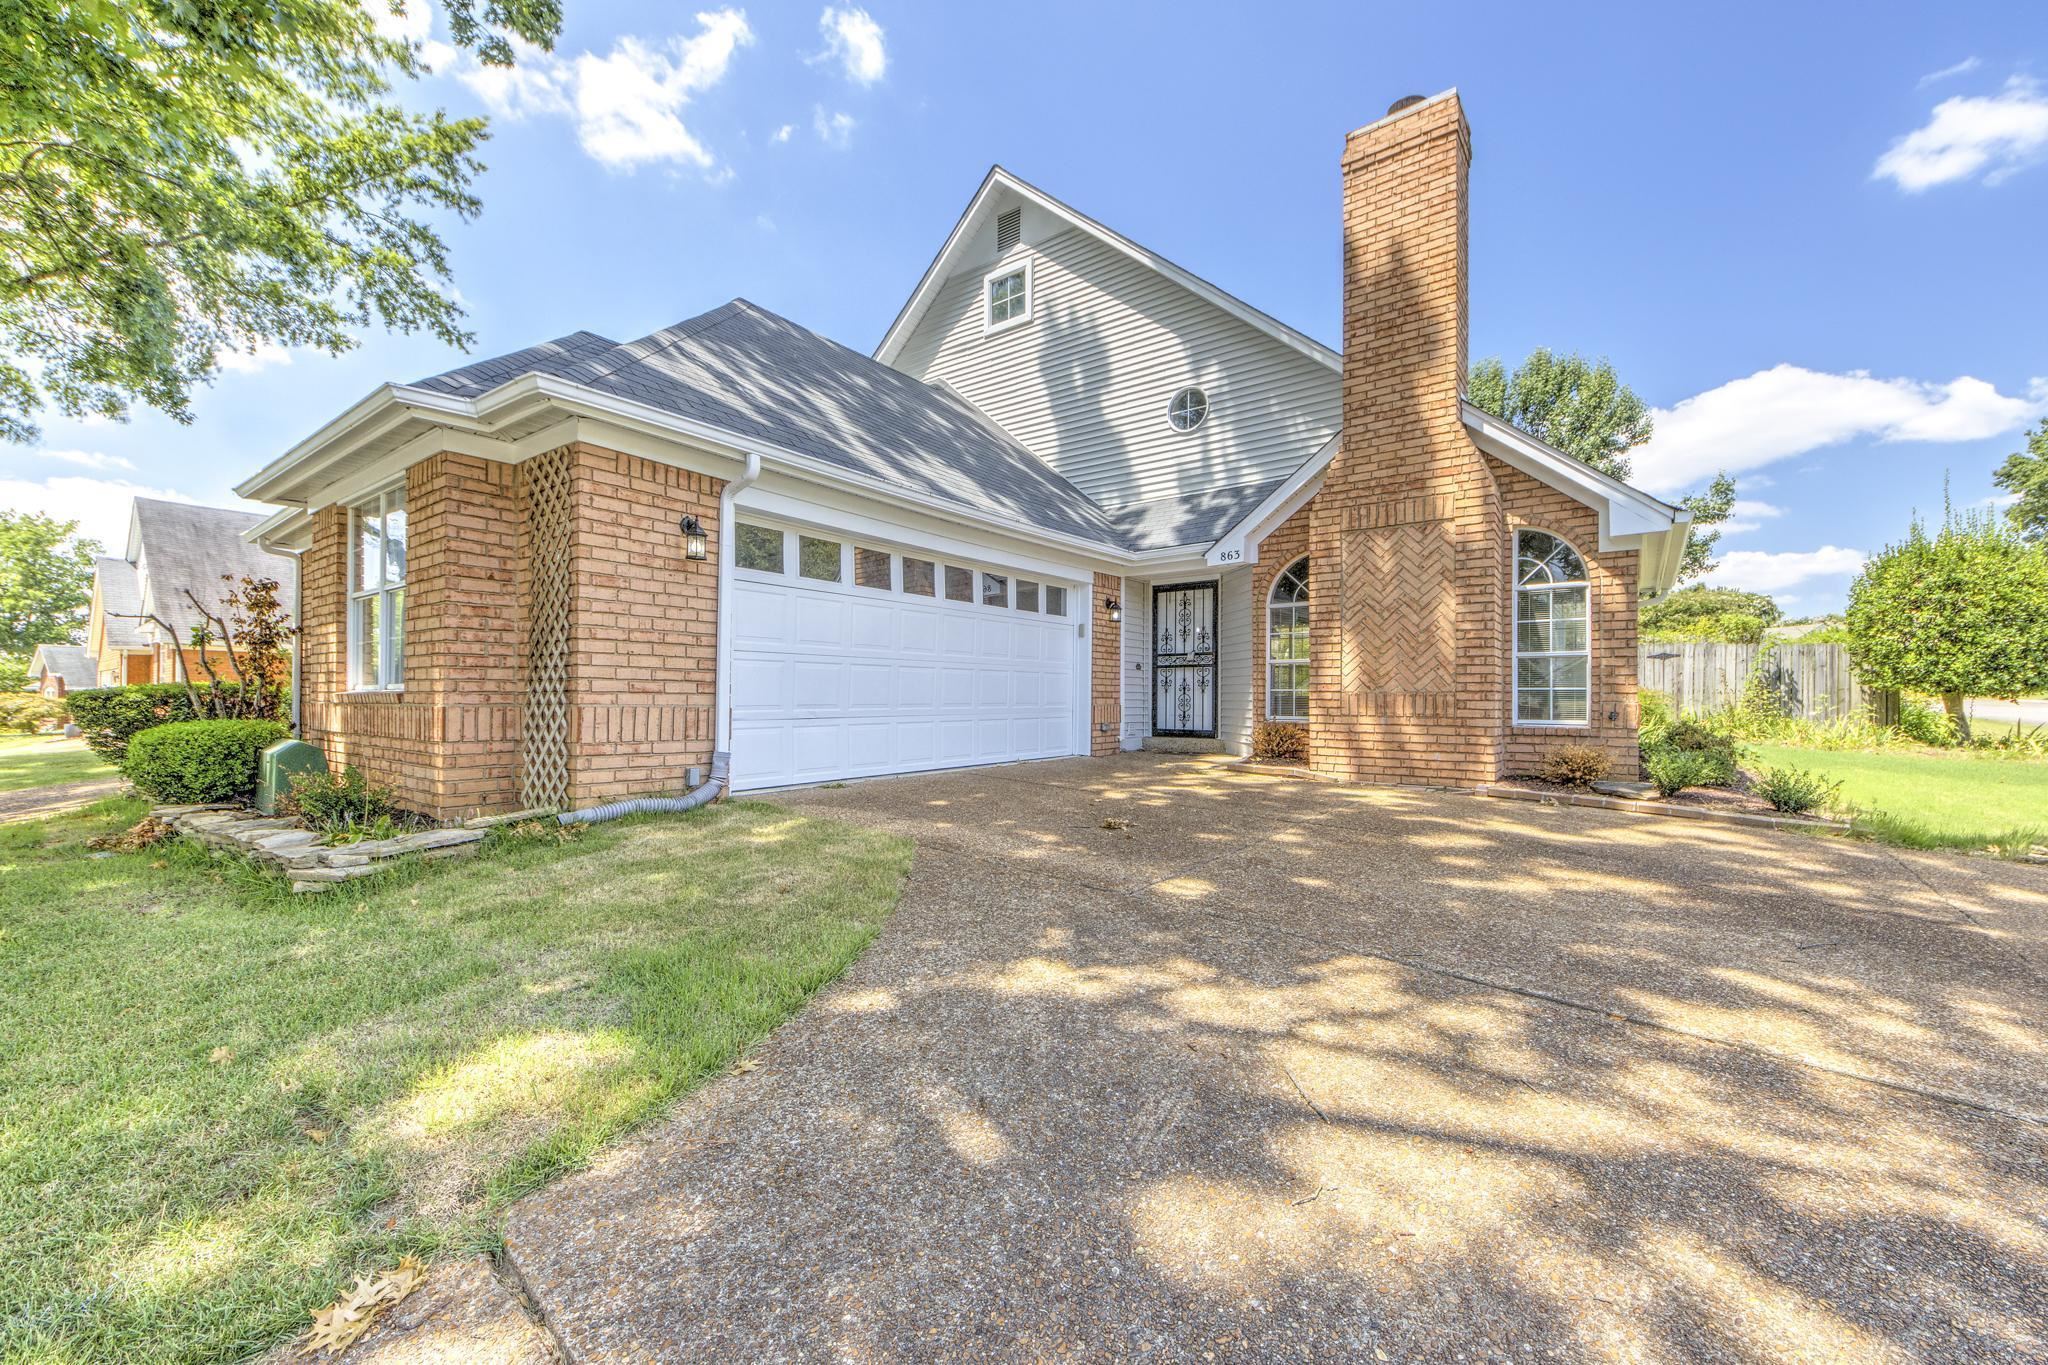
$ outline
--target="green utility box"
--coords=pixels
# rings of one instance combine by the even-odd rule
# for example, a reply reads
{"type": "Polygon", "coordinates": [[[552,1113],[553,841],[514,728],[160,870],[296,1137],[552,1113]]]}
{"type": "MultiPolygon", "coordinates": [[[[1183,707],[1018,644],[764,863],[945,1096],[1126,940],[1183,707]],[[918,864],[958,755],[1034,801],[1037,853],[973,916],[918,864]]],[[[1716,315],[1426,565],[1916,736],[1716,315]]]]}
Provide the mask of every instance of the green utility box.
{"type": "Polygon", "coordinates": [[[266,748],[260,756],[259,775],[255,804],[260,813],[267,816],[276,814],[277,800],[288,791],[293,778],[303,773],[324,773],[328,769],[323,752],[317,746],[295,739],[284,739],[266,748]]]}

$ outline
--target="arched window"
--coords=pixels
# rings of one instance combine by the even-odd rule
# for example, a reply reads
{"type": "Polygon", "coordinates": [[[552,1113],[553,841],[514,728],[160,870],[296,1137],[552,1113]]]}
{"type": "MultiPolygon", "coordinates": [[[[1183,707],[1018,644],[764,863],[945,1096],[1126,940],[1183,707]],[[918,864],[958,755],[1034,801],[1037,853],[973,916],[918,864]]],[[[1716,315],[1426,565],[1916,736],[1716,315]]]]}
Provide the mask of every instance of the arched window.
{"type": "Polygon", "coordinates": [[[1584,725],[1589,720],[1589,590],[1586,568],[1580,555],[1565,541],[1541,530],[1518,531],[1515,577],[1515,718],[1521,724],[1584,725]]]}
{"type": "Polygon", "coordinates": [[[1305,556],[1277,575],[1268,599],[1267,676],[1267,717],[1274,720],[1306,720],[1309,714],[1308,697],[1310,670],[1309,637],[1308,560],[1305,556]]]}

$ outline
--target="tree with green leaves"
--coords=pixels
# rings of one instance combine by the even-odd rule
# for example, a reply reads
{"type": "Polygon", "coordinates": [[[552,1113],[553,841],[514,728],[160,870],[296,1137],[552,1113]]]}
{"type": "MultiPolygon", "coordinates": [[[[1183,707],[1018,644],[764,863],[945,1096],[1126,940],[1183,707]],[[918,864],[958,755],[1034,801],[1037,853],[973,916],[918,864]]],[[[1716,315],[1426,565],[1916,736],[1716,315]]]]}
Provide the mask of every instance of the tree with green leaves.
{"type": "MultiPolygon", "coordinates": [[[[1538,347],[1510,374],[1499,358],[1486,358],[1474,365],[1468,379],[1467,396],[1477,407],[1612,477],[1626,481],[1633,471],[1630,452],[1650,439],[1655,425],[1649,409],[1620,379],[1608,359],[1590,360],[1575,352],[1564,356],[1538,347]]],[[[1682,498],[1679,503],[1694,515],[1678,578],[1681,583],[1699,577],[1716,566],[1711,553],[1721,534],[1717,527],[1731,515],[1735,498],[1735,482],[1726,473],[1718,474],[1707,491],[1682,498]]]]}
{"type": "Polygon", "coordinates": [[[1965,702],[1971,696],[2013,698],[2048,690],[2048,545],[2027,542],[2010,523],[1983,513],[1958,514],[1951,508],[1934,535],[1916,518],[1904,542],[1888,547],[1866,565],[1850,589],[1847,619],[1851,653],[1862,676],[1873,686],[1939,695],[1959,735],[1967,741],[1970,734],[1965,702]]]}
{"type": "MultiPolygon", "coordinates": [[[[468,345],[433,215],[474,216],[484,121],[410,112],[391,97],[393,74],[413,79],[424,69],[418,44],[378,35],[370,5],[402,13],[402,0],[0,0],[0,437],[34,440],[34,412],[49,404],[68,416],[122,417],[136,401],[188,422],[191,387],[216,373],[220,353],[271,344],[342,352],[355,344],[355,330],[374,323],[468,345]]],[[[560,26],[559,0],[441,0],[451,39],[486,64],[510,64],[513,37],[547,48],[560,26]]]]}
{"type": "Polygon", "coordinates": [[[102,551],[98,541],[76,538],[77,522],[60,521],[43,514],[0,510],[0,654],[27,657],[40,644],[77,643],[91,602],[94,557],[102,551]]]}
{"type": "Polygon", "coordinates": [[[1782,610],[1768,594],[1696,584],[1673,592],[1643,608],[1640,615],[1641,625],[1647,629],[1681,629],[1701,620],[1726,615],[1742,615],[1756,618],[1766,626],[1778,624],[1782,617],[1782,610]]]}
{"type": "Polygon", "coordinates": [[[2038,427],[2027,436],[2027,449],[2010,455],[1993,474],[1994,482],[2016,499],[2006,510],[2007,517],[2029,540],[2048,543],[2048,418],[2044,418],[2038,427]]]}

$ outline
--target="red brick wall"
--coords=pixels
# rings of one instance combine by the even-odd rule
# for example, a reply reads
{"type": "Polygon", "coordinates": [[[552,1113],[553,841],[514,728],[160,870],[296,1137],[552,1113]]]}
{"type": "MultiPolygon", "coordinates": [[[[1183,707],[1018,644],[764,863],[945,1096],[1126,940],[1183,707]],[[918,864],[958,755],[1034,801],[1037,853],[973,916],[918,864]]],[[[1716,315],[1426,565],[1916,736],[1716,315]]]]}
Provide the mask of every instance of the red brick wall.
{"type": "MultiPolygon", "coordinates": [[[[1590,724],[1585,727],[1511,727],[1507,741],[1504,770],[1517,776],[1536,773],[1549,749],[1568,744],[1592,745],[1610,753],[1616,777],[1634,778],[1638,763],[1638,690],[1637,593],[1640,555],[1634,551],[1599,552],[1597,513],[1591,508],[1489,457],[1488,463],[1500,488],[1508,525],[1502,541],[1511,571],[1503,595],[1504,618],[1512,623],[1512,561],[1515,531],[1525,527],[1549,532],[1570,542],[1587,564],[1590,584],[1590,724]]],[[[1512,698],[1512,650],[1502,674],[1512,698]]]]}
{"type": "MultiPolygon", "coordinates": [[[[1253,722],[1255,727],[1266,720],[1268,600],[1274,580],[1309,550],[1313,500],[1260,542],[1257,561],[1251,568],[1252,619],[1252,690],[1253,722]]],[[[1318,586],[1312,566],[1310,577],[1310,594],[1312,604],[1318,586]]],[[[1318,665],[1312,640],[1311,678],[1318,665]]]]}
{"type": "Polygon", "coordinates": [[[1457,99],[1450,96],[1351,134],[1344,153],[1344,437],[1311,511],[1312,765],[1343,780],[1468,784],[1498,777],[1505,729],[1502,516],[1499,490],[1462,424],[1461,393],[1466,364],[1467,131],[1457,99]]]}
{"type": "Polygon", "coordinates": [[[1093,756],[1111,756],[1121,751],[1122,623],[1110,619],[1104,603],[1112,598],[1122,601],[1125,581],[1119,577],[1099,573],[1094,576],[1091,615],[1091,752],[1093,756]]]}

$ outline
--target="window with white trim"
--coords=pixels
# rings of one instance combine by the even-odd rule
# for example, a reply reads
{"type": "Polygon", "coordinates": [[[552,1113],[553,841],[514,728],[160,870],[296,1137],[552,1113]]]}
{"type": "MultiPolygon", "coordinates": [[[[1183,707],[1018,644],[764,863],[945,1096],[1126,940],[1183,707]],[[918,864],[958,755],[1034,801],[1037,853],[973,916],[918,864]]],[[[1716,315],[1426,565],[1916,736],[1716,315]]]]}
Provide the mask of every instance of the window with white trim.
{"type": "Polygon", "coordinates": [[[1267,681],[1267,718],[1274,720],[1307,720],[1310,666],[1309,637],[1308,558],[1303,557],[1277,575],[1268,598],[1267,681]]]}
{"type": "Polygon", "coordinates": [[[986,275],[983,283],[984,333],[999,331],[1029,320],[1032,309],[1032,270],[1029,260],[1018,264],[1001,268],[986,275]]]}
{"type": "Polygon", "coordinates": [[[403,485],[367,498],[350,509],[350,544],[348,637],[349,685],[353,690],[398,690],[404,683],[404,610],[407,546],[407,526],[403,485]]]}
{"type": "Polygon", "coordinates": [[[1526,529],[1517,533],[1515,580],[1515,718],[1517,724],[1582,726],[1589,721],[1589,582],[1583,559],[1569,543],[1546,532],[1526,529]]]}

